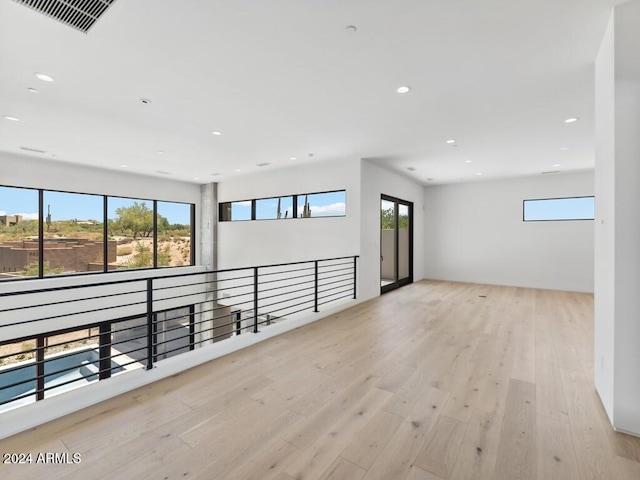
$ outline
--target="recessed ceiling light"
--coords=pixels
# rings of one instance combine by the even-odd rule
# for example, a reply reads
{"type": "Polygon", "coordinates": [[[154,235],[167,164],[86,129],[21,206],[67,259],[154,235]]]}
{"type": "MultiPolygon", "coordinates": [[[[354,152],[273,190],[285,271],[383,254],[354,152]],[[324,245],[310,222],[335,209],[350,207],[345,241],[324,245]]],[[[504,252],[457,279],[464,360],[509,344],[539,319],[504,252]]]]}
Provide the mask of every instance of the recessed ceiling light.
{"type": "Polygon", "coordinates": [[[216,173],[212,173],[211,176],[217,176],[221,174],[217,172],[216,173]]]}
{"type": "Polygon", "coordinates": [[[567,118],[565,121],[565,123],[573,123],[579,120],[578,119],[577,117],[570,117],[572,118],[567,118]]]}
{"type": "Polygon", "coordinates": [[[557,168],[561,166],[560,164],[556,164],[552,165],[554,168],[557,168]]]}
{"type": "Polygon", "coordinates": [[[200,180],[200,178],[198,177],[194,177],[194,180],[200,180]]]}
{"type": "Polygon", "coordinates": [[[235,169],[235,172],[239,172],[242,170],[240,169],[235,169]]]}
{"type": "Polygon", "coordinates": [[[160,150],[159,151],[158,149],[157,154],[162,155],[166,154],[165,153],[164,151],[160,150]]]}
{"type": "Polygon", "coordinates": [[[54,80],[54,78],[46,74],[40,73],[35,73],[35,76],[39,79],[46,82],[53,82],[54,80]]]}
{"type": "Polygon", "coordinates": [[[401,86],[396,89],[397,93],[401,94],[405,94],[409,92],[412,89],[410,88],[412,87],[404,85],[406,86],[401,86]]]}
{"type": "Polygon", "coordinates": [[[127,168],[127,165],[123,165],[125,164],[121,165],[121,168],[127,168]]]}
{"type": "Polygon", "coordinates": [[[357,31],[357,27],[354,25],[348,25],[345,29],[346,33],[351,34],[355,34],[357,31]]]}
{"type": "Polygon", "coordinates": [[[20,120],[16,117],[6,115],[6,116],[3,117],[7,120],[16,122],[20,120]]]}
{"type": "Polygon", "coordinates": [[[472,163],[472,160],[465,160],[465,163],[472,163]]]}
{"type": "Polygon", "coordinates": [[[313,157],[314,155],[314,153],[308,153],[308,155],[307,153],[308,157],[313,157]]]}
{"type": "Polygon", "coordinates": [[[446,143],[449,144],[455,144],[456,142],[456,140],[454,139],[449,139],[451,140],[447,140],[446,143]]]}
{"type": "Polygon", "coordinates": [[[563,146],[561,147],[560,148],[561,151],[566,151],[570,150],[570,147],[566,146],[563,146]]]}
{"type": "Polygon", "coordinates": [[[409,171],[413,171],[412,172],[416,170],[414,167],[407,167],[408,172],[409,171]]]}
{"type": "Polygon", "coordinates": [[[476,173],[477,176],[481,176],[484,175],[480,172],[476,173]]]}
{"type": "Polygon", "coordinates": [[[289,159],[294,161],[298,159],[295,157],[289,157],[291,158],[289,159]]]}
{"type": "Polygon", "coordinates": [[[26,89],[31,93],[39,93],[39,90],[35,88],[30,87],[26,89]]]}
{"type": "Polygon", "coordinates": [[[429,182],[434,180],[432,179],[434,178],[427,178],[427,182],[428,180],[429,182]]]}
{"type": "Polygon", "coordinates": [[[220,136],[223,134],[219,131],[212,131],[212,134],[216,136],[220,136]]]}
{"type": "Polygon", "coordinates": [[[255,166],[262,167],[267,166],[271,164],[268,162],[262,162],[264,163],[260,163],[255,166]]]}

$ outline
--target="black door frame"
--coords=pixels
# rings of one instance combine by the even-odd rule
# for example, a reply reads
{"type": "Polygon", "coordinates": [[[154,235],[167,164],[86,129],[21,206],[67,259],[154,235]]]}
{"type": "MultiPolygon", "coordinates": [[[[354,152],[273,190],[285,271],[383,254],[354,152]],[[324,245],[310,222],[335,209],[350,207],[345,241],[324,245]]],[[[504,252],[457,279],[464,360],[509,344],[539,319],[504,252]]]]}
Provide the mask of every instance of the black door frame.
{"type": "MultiPolygon", "coordinates": [[[[381,294],[391,291],[411,283],[413,283],[414,232],[414,206],[412,202],[387,195],[381,194],[380,204],[384,200],[394,203],[394,249],[395,277],[396,281],[387,285],[381,286],[381,294]],[[409,224],[409,250],[408,255],[409,259],[408,272],[408,277],[399,280],[399,203],[408,206],[409,224]]],[[[382,219],[380,216],[380,224],[379,226],[381,238],[380,243],[380,251],[382,248],[382,219]]],[[[379,266],[381,271],[382,265],[379,266]]]]}

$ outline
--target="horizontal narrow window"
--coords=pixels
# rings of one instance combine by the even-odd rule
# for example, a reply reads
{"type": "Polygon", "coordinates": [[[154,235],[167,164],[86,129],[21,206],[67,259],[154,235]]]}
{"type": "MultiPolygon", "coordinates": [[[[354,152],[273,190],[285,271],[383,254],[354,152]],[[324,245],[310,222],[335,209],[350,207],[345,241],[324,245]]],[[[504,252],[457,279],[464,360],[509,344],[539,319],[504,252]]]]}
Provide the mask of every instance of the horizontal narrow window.
{"type": "Polygon", "coordinates": [[[233,221],[252,220],[252,201],[248,201],[230,202],[220,203],[220,221],[233,221]]]}
{"type": "Polygon", "coordinates": [[[575,197],[565,198],[543,199],[524,200],[523,205],[523,221],[555,221],[578,220],[593,220],[595,217],[595,200],[592,195],[587,197],[575,197]]]}
{"type": "Polygon", "coordinates": [[[336,191],[334,192],[318,193],[298,196],[298,206],[297,213],[299,218],[329,217],[334,216],[346,216],[346,191],[336,191]]]}
{"type": "Polygon", "coordinates": [[[279,219],[292,218],[293,206],[293,199],[292,195],[287,197],[280,197],[256,200],[256,220],[273,219],[279,219]]]}
{"type": "Polygon", "coordinates": [[[328,217],[346,217],[346,190],[318,193],[308,193],[258,199],[219,203],[219,221],[223,222],[230,221],[278,219],[328,217]]]}

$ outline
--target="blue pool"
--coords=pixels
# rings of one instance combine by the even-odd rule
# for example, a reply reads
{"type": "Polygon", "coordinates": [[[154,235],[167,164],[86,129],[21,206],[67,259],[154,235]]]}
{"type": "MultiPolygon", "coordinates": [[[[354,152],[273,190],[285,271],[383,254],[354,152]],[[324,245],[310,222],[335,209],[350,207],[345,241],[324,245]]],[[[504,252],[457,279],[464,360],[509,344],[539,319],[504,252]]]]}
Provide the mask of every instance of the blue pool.
{"type": "MultiPolygon", "coordinates": [[[[45,391],[45,398],[77,387],[98,380],[99,365],[97,347],[93,346],[88,348],[83,348],[73,352],[64,352],[48,358],[45,362],[45,387],[49,390],[45,391]],[[62,370],[67,370],[59,373],[48,375],[62,370]]],[[[28,393],[35,393],[36,387],[35,381],[36,371],[35,361],[31,360],[0,368],[0,402],[4,402],[28,393]],[[5,389],[3,387],[26,380],[30,381],[5,389]]],[[[11,408],[36,401],[34,394],[18,400],[0,405],[0,410],[11,408]]],[[[120,372],[125,369],[112,361],[112,374],[120,372]]]]}

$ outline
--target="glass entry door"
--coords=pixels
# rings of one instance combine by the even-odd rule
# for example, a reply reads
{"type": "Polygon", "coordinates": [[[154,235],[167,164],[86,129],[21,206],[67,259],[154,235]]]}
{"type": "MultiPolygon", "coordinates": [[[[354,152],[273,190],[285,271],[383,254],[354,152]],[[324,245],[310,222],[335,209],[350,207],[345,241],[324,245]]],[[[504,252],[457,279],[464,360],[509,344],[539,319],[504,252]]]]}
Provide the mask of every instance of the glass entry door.
{"type": "Polygon", "coordinates": [[[382,194],[381,199],[381,250],[380,254],[381,268],[381,293],[403,286],[413,281],[413,203],[382,194]]]}

